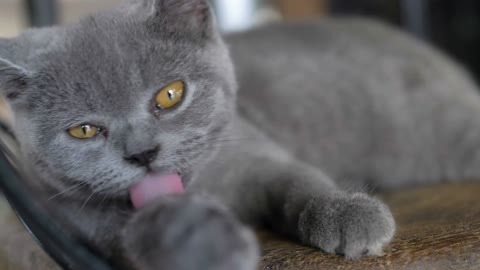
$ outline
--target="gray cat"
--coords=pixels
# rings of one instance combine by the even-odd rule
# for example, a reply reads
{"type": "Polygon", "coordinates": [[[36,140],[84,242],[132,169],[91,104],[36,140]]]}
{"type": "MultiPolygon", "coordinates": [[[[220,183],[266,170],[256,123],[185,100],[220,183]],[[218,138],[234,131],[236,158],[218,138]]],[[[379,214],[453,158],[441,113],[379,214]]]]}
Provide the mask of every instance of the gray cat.
{"type": "Polygon", "coordinates": [[[0,39],[0,85],[16,117],[14,131],[20,143],[24,164],[28,168],[39,194],[73,221],[87,238],[108,256],[134,269],[255,269],[259,253],[253,234],[245,225],[262,226],[329,253],[343,254],[348,258],[382,254],[382,249],[394,237],[395,223],[387,205],[360,191],[368,189],[388,190],[411,185],[480,177],[480,159],[477,148],[480,131],[480,99],[475,85],[465,71],[440,53],[392,28],[364,19],[326,19],[316,22],[274,24],[223,38],[218,32],[206,0],[136,0],[112,10],[97,14],[72,25],[30,30],[13,39],[0,39]]]}

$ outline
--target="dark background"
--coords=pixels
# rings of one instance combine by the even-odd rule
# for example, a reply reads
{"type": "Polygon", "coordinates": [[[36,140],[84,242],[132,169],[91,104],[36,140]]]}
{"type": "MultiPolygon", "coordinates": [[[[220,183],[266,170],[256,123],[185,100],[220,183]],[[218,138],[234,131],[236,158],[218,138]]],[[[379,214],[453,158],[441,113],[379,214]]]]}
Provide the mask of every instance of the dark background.
{"type": "Polygon", "coordinates": [[[389,0],[332,0],[330,3],[331,13],[336,14],[360,14],[380,18],[394,24],[405,28],[421,38],[433,43],[438,47],[469,67],[479,81],[480,77],[480,1],[476,0],[415,0],[411,1],[389,0]],[[417,2],[412,4],[406,2],[417,2]]]}

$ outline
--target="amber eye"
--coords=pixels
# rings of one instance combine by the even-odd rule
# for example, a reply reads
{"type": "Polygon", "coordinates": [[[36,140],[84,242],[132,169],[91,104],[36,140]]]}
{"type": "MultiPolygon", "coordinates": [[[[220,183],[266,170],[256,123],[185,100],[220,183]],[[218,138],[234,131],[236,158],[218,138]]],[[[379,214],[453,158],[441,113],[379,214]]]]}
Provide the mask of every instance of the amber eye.
{"type": "Polygon", "coordinates": [[[184,83],[181,81],[176,81],[161,89],[160,91],[155,98],[157,106],[161,109],[167,109],[172,107],[179,103],[182,99],[184,92],[184,83]]]}
{"type": "Polygon", "coordinates": [[[92,125],[84,124],[86,125],[82,125],[68,129],[68,133],[73,137],[80,139],[87,139],[91,138],[95,136],[101,132],[101,128],[92,125]]]}

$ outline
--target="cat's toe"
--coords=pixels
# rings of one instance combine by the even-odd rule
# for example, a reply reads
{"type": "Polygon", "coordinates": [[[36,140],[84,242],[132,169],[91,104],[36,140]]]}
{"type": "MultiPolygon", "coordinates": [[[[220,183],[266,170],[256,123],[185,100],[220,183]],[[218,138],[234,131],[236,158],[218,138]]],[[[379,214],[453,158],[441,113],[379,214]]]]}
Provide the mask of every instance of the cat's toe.
{"type": "Polygon", "coordinates": [[[356,193],[358,194],[344,195],[333,198],[314,198],[309,201],[300,216],[299,223],[299,235],[302,242],[321,249],[328,253],[334,253],[343,255],[347,258],[352,259],[358,258],[364,256],[377,256],[382,255],[383,247],[392,240],[395,230],[395,223],[392,215],[388,207],[381,202],[364,194],[356,193]]]}

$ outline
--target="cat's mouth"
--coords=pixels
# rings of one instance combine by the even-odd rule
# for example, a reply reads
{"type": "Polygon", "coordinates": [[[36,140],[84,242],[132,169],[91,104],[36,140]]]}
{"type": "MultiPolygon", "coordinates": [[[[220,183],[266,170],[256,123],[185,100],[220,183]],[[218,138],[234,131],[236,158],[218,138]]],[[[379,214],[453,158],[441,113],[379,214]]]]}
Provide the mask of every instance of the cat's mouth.
{"type": "Polygon", "coordinates": [[[184,187],[181,176],[176,173],[171,174],[157,173],[149,173],[144,177],[137,182],[136,184],[129,188],[129,198],[134,208],[138,209],[148,205],[150,203],[161,196],[175,194],[182,194],[184,191],[184,187]]]}

